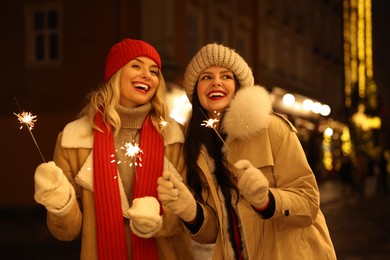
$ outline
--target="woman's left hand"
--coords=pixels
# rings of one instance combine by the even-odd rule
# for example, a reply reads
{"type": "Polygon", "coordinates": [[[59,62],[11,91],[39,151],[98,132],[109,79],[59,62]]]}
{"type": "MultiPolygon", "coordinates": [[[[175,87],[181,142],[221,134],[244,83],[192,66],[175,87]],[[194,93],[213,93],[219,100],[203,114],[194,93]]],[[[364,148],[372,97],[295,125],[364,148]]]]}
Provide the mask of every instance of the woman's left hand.
{"type": "Polygon", "coordinates": [[[145,197],[137,198],[133,200],[132,206],[127,212],[130,218],[130,226],[133,232],[138,236],[143,238],[147,238],[151,237],[161,229],[162,225],[162,218],[159,214],[160,210],[160,205],[157,199],[150,196],[145,197]]]}
{"type": "Polygon", "coordinates": [[[258,169],[253,166],[248,160],[240,160],[234,165],[238,170],[237,178],[238,180],[237,185],[242,195],[253,207],[258,208],[264,208],[268,204],[269,198],[268,196],[269,182],[262,172],[258,169]]]}

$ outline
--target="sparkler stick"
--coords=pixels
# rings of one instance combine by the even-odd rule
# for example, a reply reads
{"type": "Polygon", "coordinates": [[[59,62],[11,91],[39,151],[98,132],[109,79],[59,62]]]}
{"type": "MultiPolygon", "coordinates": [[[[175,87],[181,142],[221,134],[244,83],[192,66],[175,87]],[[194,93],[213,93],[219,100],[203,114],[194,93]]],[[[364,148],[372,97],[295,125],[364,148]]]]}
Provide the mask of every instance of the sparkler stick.
{"type": "MultiPolygon", "coordinates": [[[[167,126],[168,122],[161,116],[160,117],[160,121],[161,119],[160,124],[161,128],[163,129],[167,126]]],[[[168,160],[167,165],[168,170],[170,173],[170,165],[168,160]]],[[[165,111],[165,106],[163,106],[163,111],[164,117],[166,116],[165,111]]]]}
{"type": "MultiPolygon", "coordinates": [[[[31,136],[40,155],[44,163],[45,162],[46,162],[42,153],[34,136],[32,132],[34,125],[37,120],[36,118],[37,116],[33,115],[29,112],[26,112],[22,110],[20,105],[19,104],[19,103],[15,96],[14,98],[16,103],[20,111],[20,113],[19,114],[15,113],[13,113],[17,116],[20,123],[20,124],[25,124],[31,136]]],[[[23,125],[19,128],[22,129],[23,127],[23,125]]]]}
{"type": "MultiPolygon", "coordinates": [[[[228,150],[230,150],[226,143],[223,139],[221,135],[219,133],[216,128],[216,123],[220,122],[219,121],[219,119],[213,118],[208,118],[206,121],[205,119],[201,125],[206,127],[208,128],[212,128],[215,132],[219,138],[228,150]]],[[[206,119],[207,117],[203,110],[199,107],[200,110],[205,117],[206,119]]],[[[219,115],[219,114],[220,113],[216,114],[219,115]]]]}

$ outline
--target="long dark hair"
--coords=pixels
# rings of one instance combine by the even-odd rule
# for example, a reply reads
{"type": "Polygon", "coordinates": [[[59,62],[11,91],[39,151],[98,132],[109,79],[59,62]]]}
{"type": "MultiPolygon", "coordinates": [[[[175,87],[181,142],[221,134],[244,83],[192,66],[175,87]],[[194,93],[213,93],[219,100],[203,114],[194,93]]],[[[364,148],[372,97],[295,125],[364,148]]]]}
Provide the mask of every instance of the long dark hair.
{"type": "Polygon", "coordinates": [[[238,189],[236,185],[236,181],[235,176],[231,173],[229,164],[223,155],[221,150],[223,146],[223,142],[218,136],[213,129],[205,127],[201,125],[203,121],[209,119],[204,117],[208,112],[201,107],[196,89],[195,89],[192,99],[192,113],[188,124],[184,146],[184,156],[187,167],[187,181],[189,186],[192,190],[197,200],[204,201],[201,195],[202,191],[202,186],[206,188],[206,184],[202,182],[200,175],[201,171],[196,162],[200,153],[201,143],[206,146],[209,156],[213,158],[215,166],[215,175],[218,183],[225,198],[226,202],[230,204],[232,197],[232,189],[238,196],[238,189]]]}

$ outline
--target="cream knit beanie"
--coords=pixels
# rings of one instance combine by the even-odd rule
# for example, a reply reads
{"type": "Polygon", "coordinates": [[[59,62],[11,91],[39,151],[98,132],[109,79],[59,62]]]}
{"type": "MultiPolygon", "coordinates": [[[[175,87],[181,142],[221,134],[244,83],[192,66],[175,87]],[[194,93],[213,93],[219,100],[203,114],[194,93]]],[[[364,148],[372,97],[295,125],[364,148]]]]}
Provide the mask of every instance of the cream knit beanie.
{"type": "Polygon", "coordinates": [[[184,75],[184,79],[183,86],[186,92],[188,98],[192,103],[192,97],[195,85],[201,72],[207,68],[213,66],[219,66],[224,67],[232,71],[235,76],[239,82],[240,87],[254,86],[254,78],[252,72],[250,68],[243,58],[232,49],[216,43],[211,43],[213,44],[208,44],[201,48],[199,52],[193,57],[191,61],[188,65],[186,71],[184,75]]]}

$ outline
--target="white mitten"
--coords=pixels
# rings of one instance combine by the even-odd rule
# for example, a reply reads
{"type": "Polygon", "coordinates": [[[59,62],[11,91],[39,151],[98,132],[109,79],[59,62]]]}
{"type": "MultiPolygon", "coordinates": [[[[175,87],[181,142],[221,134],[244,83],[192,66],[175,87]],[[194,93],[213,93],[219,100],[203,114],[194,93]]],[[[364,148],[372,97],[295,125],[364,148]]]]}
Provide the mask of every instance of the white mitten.
{"type": "Polygon", "coordinates": [[[269,200],[268,193],[269,186],[269,182],[260,170],[252,166],[252,164],[247,160],[239,160],[234,166],[239,170],[238,177],[237,175],[238,181],[237,186],[243,196],[250,204],[256,208],[264,208],[267,204],[269,200]]]}
{"type": "Polygon", "coordinates": [[[130,226],[134,234],[140,237],[145,238],[150,238],[161,229],[162,225],[162,218],[160,215],[160,205],[158,201],[155,197],[148,196],[139,198],[134,199],[132,206],[129,210],[128,208],[128,213],[130,217],[130,226]]]}
{"type": "Polygon", "coordinates": [[[52,161],[51,162],[43,163],[39,165],[36,169],[34,177],[35,185],[35,192],[34,197],[37,202],[45,206],[47,210],[57,215],[64,215],[70,211],[71,205],[75,197],[75,192],[73,186],[69,182],[61,169],[52,161]]]}
{"type": "Polygon", "coordinates": [[[172,174],[168,171],[164,171],[163,176],[158,178],[158,197],[162,204],[170,209],[183,220],[187,222],[193,221],[196,216],[196,202],[192,194],[183,182],[177,178],[174,174],[172,174]]]}

